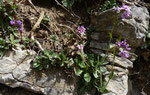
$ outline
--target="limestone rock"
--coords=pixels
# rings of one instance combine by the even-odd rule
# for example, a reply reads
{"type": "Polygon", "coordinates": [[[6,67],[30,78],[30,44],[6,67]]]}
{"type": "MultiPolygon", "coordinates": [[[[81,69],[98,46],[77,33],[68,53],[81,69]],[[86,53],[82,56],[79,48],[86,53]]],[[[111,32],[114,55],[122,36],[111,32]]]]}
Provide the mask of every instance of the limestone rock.
{"type": "Polygon", "coordinates": [[[31,62],[34,58],[36,53],[34,51],[22,50],[16,50],[12,52],[9,52],[6,57],[5,55],[0,61],[1,68],[0,69],[0,83],[7,85],[14,88],[16,87],[20,87],[25,88],[31,91],[39,93],[42,93],[46,95],[77,95],[76,86],[77,88],[75,79],[69,79],[65,73],[59,68],[51,68],[48,70],[42,71],[34,70],[31,66],[31,62]]]}
{"type": "MultiPolygon", "coordinates": [[[[106,52],[108,44],[106,43],[100,43],[96,41],[91,41],[90,43],[90,47],[93,48],[103,50],[105,50],[106,52]]],[[[115,45],[116,44],[110,44],[110,50],[114,51],[113,50],[113,49],[115,45]]]]}
{"type": "MultiPolygon", "coordinates": [[[[127,95],[128,93],[128,75],[127,74],[124,74],[120,75],[116,75],[111,79],[106,88],[108,89],[109,93],[103,94],[101,95],[127,95]]],[[[108,77],[107,75],[105,79],[108,80],[109,78],[108,79],[109,75],[108,77]]]]}
{"type": "MultiPolygon", "coordinates": [[[[133,66],[133,62],[128,59],[124,59],[118,56],[116,56],[114,61],[115,65],[122,66],[120,67],[127,68],[132,68],[133,66]]],[[[92,52],[100,56],[105,56],[105,55],[102,50],[96,49],[91,49],[92,52]]],[[[107,59],[106,60],[110,62],[113,62],[113,54],[109,53],[107,59]]]]}
{"type": "Polygon", "coordinates": [[[0,69],[0,73],[10,73],[17,67],[17,63],[11,59],[9,58],[5,58],[2,60],[0,60],[0,64],[1,68],[0,69]]]}
{"type": "MultiPolygon", "coordinates": [[[[113,35],[112,43],[110,43],[110,48],[107,59],[106,60],[112,63],[113,61],[113,53],[112,51],[117,38],[122,37],[122,39],[127,40],[128,43],[132,46],[132,50],[129,52],[130,56],[128,59],[124,59],[120,57],[116,54],[116,56],[114,62],[115,63],[113,68],[114,72],[114,76],[110,81],[108,84],[107,89],[110,92],[102,95],[131,95],[128,93],[132,92],[128,89],[130,88],[128,82],[128,72],[129,74],[128,68],[132,68],[133,66],[133,61],[135,61],[138,55],[134,54],[134,49],[140,46],[142,46],[145,41],[146,35],[147,31],[148,33],[149,17],[149,13],[145,7],[141,7],[131,6],[131,11],[132,15],[126,19],[121,19],[121,17],[122,13],[117,14],[114,9],[110,9],[105,11],[101,13],[94,14],[91,18],[91,26],[95,28],[96,31],[93,31],[91,35],[91,39],[90,46],[92,52],[96,54],[101,56],[105,56],[105,52],[107,51],[107,43],[108,43],[110,38],[108,32],[112,31],[114,28],[112,36],[113,35]],[[118,19],[118,23],[115,25],[114,26],[114,22],[118,19]]],[[[110,73],[111,73],[112,69],[112,65],[110,64],[106,66],[108,71],[104,74],[106,82],[107,81],[108,81],[110,73]]]]}
{"type": "Polygon", "coordinates": [[[25,89],[21,88],[13,88],[0,84],[0,95],[42,95],[44,94],[40,94],[34,93],[25,89]]]}
{"type": "Polygon", "coordinates": [[[122,21],[121,16],[121,14],[117,14],[114,9],[110,9],[105,11],[101,13],[98,13],[92,16],[91,19],[91,26],[93,26],[96,30],[98,32],[94,32],[92,35],[92,39],[94,40],[98,40],[99,41],[105,37],[108,37],[104,40],[108,40],[107,38],[109,37],[105,36],[104,35],[107,34],[108,36],[108,32],[112,31],[113,26],[116,19],[118,19],[118,23],[115,25],[113,33],[113,36],[118,37],[121,35],[123,39],[125,39],[129,42],[131,46],[136,47],[138,47],[142,45],[145,41],[146,33],[148,32],[149,18],[149,14],[148,10],[144,7],[141,7],[131,6],[131,10],[132,16],[128,17],[130,18],[124,19],[122,21]],[[101,37],[102,35],[104,36],[102,37],[101,37]]]}

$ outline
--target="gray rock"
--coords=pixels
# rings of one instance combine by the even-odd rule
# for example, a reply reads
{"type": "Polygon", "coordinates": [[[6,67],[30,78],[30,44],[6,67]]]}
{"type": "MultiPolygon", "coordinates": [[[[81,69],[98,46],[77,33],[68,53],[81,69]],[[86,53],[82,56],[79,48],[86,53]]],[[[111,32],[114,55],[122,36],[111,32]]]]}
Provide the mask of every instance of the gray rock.
{"type": "Polygon", "coordinates": [[[5,58],[2,60],[0,60],[0,64],[1,68],[0,69],[0,73],[10,73],[17,67],[17,63],[11,59],[9,58],[5,58]]]}
{"type": "MultiPolygon", "coordinates": [[[[129,60],[125,58],[117,57],[116,55],[114,62],[116,64],[125,68],[132,68],[133,66],[133,62],[132,62],[129,60]]],[[[109,62],[113,62],[113,56],[114,58],[113,54],[109,54],[107,59],[109,62]]]]}
{"type": "Polygon", "coordinates": [[[25,89],[21,88],[13,88],[0,84],[0,95],[42,95],[44,94],[40,94],[34,93],[25,89]]]}
{"type": "Polygon", "coordinates": [[[14,88],[19,87],[25,88],[31,91],[37,92],[38,93],[42,93],[46,95],[75,95],[77,94],[76,87],[76,80],[74,79],[69,79],[65,73],[61,69],[57,68],[50,68],[49,70],[41,71],[36,71],[31,68],[31,62],[34,58],[36,53],[34,51],[20,50],[14,50],[14,52],[11,52],[7,53],[7,56],[0,60],[1,69],[0,67],[0,83],[7,85],[14,88]]]}
{"type": "MultiPolygon", "coordinates": [[[[114,62],[115,63],[113,68],[114,72],[114,76],[113,77],[109,82],[106,88],[109,92],[110,93],[102,94],[103,95],[127,95],[128,93],[128,68],[132,68],[133,67],[133,63],[130,60],[126,59],[122,59],[121,57],[117,57],[116,55],[114,62]]],[[[111,64],[106,66],[108,71],[105,74],[104,72],[105,80],[107,81],[109,80],[109,76],[112,70],[112,66],[111,64]]],[[[97,54],[101,56],[105,56],[104,52],[102,50],[96,49],[92,49],[90,50],[97,54]]],[[[110,62],[113,62],[113,54],[109,53],[107,58],[106,60],[110,62]]]]}
{"type": "MultiPolygon", "coordinates": [[[[106,60],[112,63],[113,61],[113,56],[112,52],[115,42],[116,38],[119,38],[120,34],[121,35],[123,39],[127,40],[132,47],[132,48],[136,48],[142,45],[145,41],[146,34],[148,29],[149,19],[149,14],[146,8],[142,7],[131,6],[131,10],[132,16],[126,19],[121,20],[121,14],[116,14],[116,12],[112,9],[106,11],[99,14],[95,14],[95,15],[91,17],[91,24],[94,28],[95,26],[96,32],[91,33],[91,37],[92,41],[90,43],[90,47],[92,52],[97,54],[101,56],[105,56],[105,52],[107,51],[107,44],[109,40],[109,36],[108,32],[112,31],[114,21],[118,18],[118,23],[114,26],[113,37],[112,43],[110,44],[110,48],[107,59],[106,60]]],[[[133,61],[135,61],[137,57],[133,50],[130,53],[129,51],[130,56],[128,59],[124,59],[116,55],[114,62],[115,63],[113,68],[114,70],[114,77],[110,81],[108,84],[107,89],[110,92],[102,95],[128,95],[130,91],[129,88],[130,88],[128,82],[128,72],[129,74],[128,68],[132,68],[133,66],[133,61]]],[[[108,72],[105,73],[105,80],[108,81],[110,73],[112,70],[112,65],[106,65],[108,72]]]]}
{"type": "MultiPolygon", "coordinates": [[[[130,18],[124,19],[122,21],[121,16],[121,14],[117,14],[114,9],[110,9],[101,13],[93,15],[91,18],[91,26],[92,26],[98,31],[92,34],[92,39],[95,40],[100,40],[105,38],[103,37],[108,37],[106,36],[100,37],[100,35],[108,34],[108,32],[112,31],[113,26],[116,19],[118,19],[118,23],[115,25],[113,33],[113,36],[118,37],[121,35],[123,39],[125,39],[129,42],[131,46],[136,47],[138,47],[142,45],[145,41],[146,33],[148,32],[149,18],[149,14],[148,10],[144,7],[141,7],[131,6],[131,10],[132,16],[128,17],[130,18]]],[[[108,40],[108,39],[104,39],[106,40],[108,40]]]]}
{"type": "MultiPolygon", "coordinates": [[[[110,49],[108,53],[108,56],[106,60],[112,63],[113,61],[113,55],[112,51],[117,38],[122,37],[122,39],[127,40],[127,42],[132,46],[132,50],[133,51],[129,52],[130,56],[128,59],[124,59],[116,55],[114,62],[115,63],[113,68],[114,72],[114,77],[110,81],[108,84],[107,89],[110,92],[102,95],[130,95],[130,88],[132,88],[128,83],[128,72],[129,74],[128,68],[132,68],[133,66],[133,61],[135,61],[138,55],[134,54],[134,49],[140,46],[142,46],[145,41],[146,35],[147,31],[148,33],[149,17],[149,13],[145,7],[141,7],[131,6],[131,11],[132,15],[126,19],[123,19],[122,21],[121,17],[122,13],[117,14],[114,9],[110,9],[103,12],[94,14],[91,18],[91,26],[93,26],[94,27],[96,31],[93,31],[91,35],[91,39],[90,46],[92,52],[96,54],[101,56],[105,56],[105,52],[107,51],[107,44],[109,41],[109,36],[108,32],[111,32],[113,28],[113,36],[112,43],[110,43],[110,49]],[[118,23],[114,25],[114,22],[117,21],[118,19],[118,23]]],[[[108,81],[110,73],[112,70],[112,66],[111,64],[106,66],[108,71],[103,75],[107,76],[105,78],[106,81],[108,81]]]]}
{"type": "MultiPolygon", "coordinates": [[[[108,44],[106,43],[100,43],[96,41],[93,41],[93,39],[90,43],[90,47],[93,48],[103,50],[105,50],[106,52],[108,44]]],[[[116,44],[110,44],[110,50],[112,51],[115,45],[116,44]]]]}
{"type": "MultiPolygon", "coordinates": [[[[125,72],[128,73],[128,70],[117,66],[114,66],[113,69],[116,73],[124,72],[125,74],[125,72]]],[[[107,65],[106,67],[108,71],[111,71],[112,69],[112,65],[107,65]]]]}
{"type": "MultiPolygon", "coordinates": [[[[128,93],[128,78],[127,74],[115,74],[113,78],[111,79],[106,88],[108,89],[109,93],[103,94],[101,95],[127,95],[128,93]]],[[[109,75],[104,78],[108,81],[109,77],[109,75]]]]}
{"type": "MultiPolygon", "coordinates": [[[[114,61],[115,65],[122,66],[120,67],[127,68],[132,68],[133,66],[133,62],[128,59],[124,59],[118,56],[115,56],[115,60],[114,61]]],[[[92,52],[100,56],[103,56],[104,58],[105,55],[103,51],[98,49],[91,49],[92,52]]],[[[106,60],[112,63],[113,61],[113,54],[111,53],[109,53],[107,59],[106,60]]]]}

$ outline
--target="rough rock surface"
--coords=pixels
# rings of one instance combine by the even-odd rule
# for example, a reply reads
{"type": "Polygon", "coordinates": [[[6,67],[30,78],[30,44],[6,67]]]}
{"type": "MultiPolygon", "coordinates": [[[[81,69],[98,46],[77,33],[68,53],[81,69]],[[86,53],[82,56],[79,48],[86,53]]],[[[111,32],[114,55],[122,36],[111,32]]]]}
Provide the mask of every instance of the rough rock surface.
{"type": "MultiPolygon", "coordinates": [[[[110,90],[112,91],[109,90],[110,92],[102,95],[127,95],[128,91],[128,80],[127,82],[128,78],[127,74],[118,74],[120,75],[115,75],[115,77],[111,79],[108,86],[107,85],[107,89],[112,89],[110,90]]],[[[107,75],[105,79],[108,80],[108,76],[107,75]]]]}
{"type": "MultiPolygon", "coordinates": [[[[109,62],[113,62],[113,52],[112,54],[113,49],[116,39],[122,36],[122,39],[124,39],[132,46],[132,51],[130,52],[130,56],[128,59],[124,59],[118,56],[115,57],[114,64],[115,62],[114,69],[114,76],[110,81],[108,84],[107,89],[110,92],[102,95],[131,95],[129,94],[128,73],[129,72],[128,68],[132,68],[133,66],[133,62],[137,57],[138,56],[134,54],[134,50],[133,48],[136,48],[142,45],[145,41],[146,33],[148,32],[149,18],[149,13],[145,7],[141,7],[131,6],[131,11],[132,15],[126,19],[121,20],[121,13],[117,14],[115,10],[114,9],[110,9],[103,12],[94,14],[91,18],[91,26],[95,28],[95,30],[91,35],[91,41],[90,43],[91,51],[101,56],[105,56],[105,53],[107,49],[107,44],[109,41],[109,36],[108,32],[112,31],[113,28],[113,39],[111,44],[110,45],[110,51],[108,55],[107,59],[109,62]],[[118,23],[114,25],[114,23],[116,20],[117,19],[118,19],[118,23]]],[[[104,74],[106,75],[105,79],[107,80],[109,79],[109,75],[112,69],[112,66],[110,65],[107,66],[108,72],[104,74]]]]}
{"type": "Polygon", "coordinates": [[[2,84],[0,84],[0,95],[42,95],[44,94],[40,94],[34,93],[25,89],[21,88],[13,88],[6,86],[2,84]]]}
{"type": "MultiPolygon", "coordinates": [[[[40,93],[47,95],[77,95],[77,91],[76,80],[67,76],[62,69],[58,68],[52,67],[50,69],[42,71],[35,70],[32,68],[31,61],[35,58],[36,54],[34,51],[28,50],[13,50],[15,51],[7,52],[7,53],[0,61],[1,68],[0,69],[0,83],[1,83],[13,88],[21,87],[33,92],[40,93]]],[[[18,89],[15,94],[16,95],[36,95],[29,92],[21,93],[25,91],[23,90],[18,91],[18,89]],[[20,93],[22,94],[19,94],[20,93]]],[[[85,93],[84,95],[94,95],[96,91],[94,89],[93,91],[89,93],[85,93]]],[[[7,95],[4,90],[2,93],[0,90],[0,95],[4,92],[7,95]]],[[[12,91],[14,91],[13,89],[12,91]]]]}
{"type": "Polygon", "coordinates": [[[136,47],[138,47],[142,45],[145,41],[146,34],[148,29],[149,21],[149,14],[148,10],[144,7],[141,7],[131,6],[131,11],[132,15],[127,19],[121,19],[121,13],[119,14],[118,15],[114,9],[110,9],[101,13],[94,13],[96,14],[91,17],[91,26],[92,26],[99,32],[94,32],[92,35],[92,37],[94,40],[101,41],[99,40],[104,41],[104,37],[108,38],[109,37],[105,35],[109,33],[108,32],[112,31],[113,25],[114,27],[114,21],[115,23],[118,18],[118,23],[116,24],[115,25],[113,33],[113,35],[118,37],[119,36],[121,35],[123,39],[125,39],[129,42],[131,46],[136,47]]]}
{"type": "MultiPolygon", "coordinates": [[[[128,72],[129,74],[128,68],[132,68],[133,66],[133,62],[128,59],[123,59],[120,57],[116,56],[115,61],[114,59],[115,64],[113,68],[114,72],[114,76],[113,77],[109,82],[107,86],[108,87],[106,87],[109,92],[110,93],[102,94],[103,95],[128,95],[128,91],[129,93],[128,89],[129,85],[128,87],[128,72]]],[[[106,66],[108,70],[109,71],[104,74],[106,82],[107,81],[108,81],[110,73],[112,70],[112,65],[107,65],[109,66],[106,66]]],[[[91,49],[91,51],[92,51],[97,54],[102,56],[106,55],[100,50],[91,49]]],[[[110,62],[113,62],[113,54],[110,53],[108,56],[107,60],[110,62]]]]}
{"type": "Polygon", "coordinates": [[[0,83],[7,85],[13,88],[18,87],[22,87],[27,89],[38,93],[42,93],[46,95],[76,95],[75,80],[71,79],[68,79],[66,75],[64,74],[63,70],[52,68],[50,70],[44,71],[39,72],[32,69],[31,66],[31,62],[35,56],[35,52],[34,51],[20,50],[16,50],[13,52],[11,52],[2,58],[0,61],[1,68],[0,69],[0,83]]]}

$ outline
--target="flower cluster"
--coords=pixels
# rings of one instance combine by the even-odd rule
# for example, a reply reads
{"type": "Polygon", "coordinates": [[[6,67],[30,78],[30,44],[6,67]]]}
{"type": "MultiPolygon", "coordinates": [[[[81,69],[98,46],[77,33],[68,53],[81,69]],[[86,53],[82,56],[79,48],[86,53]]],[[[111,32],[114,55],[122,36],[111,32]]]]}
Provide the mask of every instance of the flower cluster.
{"type": "Polygon", "coordinates": [[[79,48],[77,49],[82,50],[83,49],[83,45],[81,44],[76,46],[79,48]]]}
{"type": "MultiPolygon", "coordinates": [[[[78,26],[78,33],[82,35],[80,36],[84,36],[86,31],[86,28],[84,26],[80,26],[79,28],[78,26]]],[[[77,45],[78,50],[83,50],[83,44],[79,44],[81,45],[77,45]]]]}
{"type": "Polygon", "coordinates": [[[80,26],[79,28],[78,26],[78,32],[81,33],[85,33],[86,32],[86,28],[84,26],[80,26]]]}
{"type": "Polygon", "coordinates": [[[130,16],[131,14],[130,8],[123,3],[121,9],[126,11],[122,14],[121,18],[122,16],[122,19],[124,19],[130,16]]]}
{"type": "Polygon", "coordinates": [[[125,39],[124,41],[118,42],[116,42],[117,45],[119,49],[120,50],[119,55],[120,56],[123,58],[128,58],[129,56],[128,52],[126,52],[132,49],[130,48],[129,47],[129,43],[128,45],[125,39]]]}
{"type": "MultiPolygon", "coordinates": [[[[131,14],[130,8],[126,5],[123,3],[122,4],[121,10],[123,10],[124,11],[122,15],[121,16],[122,19],[124,19],[130,16],[131,14]]],[[[119,12],[119,7],[116,7],[115,10],[117,12],[119,12]]]]}
{"type": "Polygon", "coordinates": [[[84,26],[80,26],[79,28],[78,26],[78,32],[82,35],[80,36],[84,36],[86,31],[86,28],[84,26]]]}
{"type": "Polygon", "coordinates": [[[17,25],[19,31],[22,33],[23,31],[21,26],[22,24],[20,20],[17,20],[16,22],[12,20],[11,19],[10,23],[12,26],[16,26],[17,25]],[[17,24],[16,25],[16,23],[17,23],[17,24]]]}

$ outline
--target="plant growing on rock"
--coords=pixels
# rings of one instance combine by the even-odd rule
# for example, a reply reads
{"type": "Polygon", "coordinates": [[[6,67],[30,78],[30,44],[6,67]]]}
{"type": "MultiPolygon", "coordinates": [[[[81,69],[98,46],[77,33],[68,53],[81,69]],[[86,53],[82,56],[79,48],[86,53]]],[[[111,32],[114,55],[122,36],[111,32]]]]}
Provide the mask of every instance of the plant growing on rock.
{"type": "Polygon", "coordinates": [[[103,93],[107,92],[107,91],[104,87],[106,86],[104,86],[105,84],[103,78],[103,72],[104,74],[107,70],[105,66],[107,64],[108,64],[110,63],[106,61],[102,61],[101,57],[98,56],[94,54],[87,54],[89,53],[85,54],[83,51],[82,53],[83,49],[84,48],[80,48],[79,53],[78,51],[78,55],[74,60],[75,63],[74,64],[76,65],[75,69],[75,73],[78,78],[79,76],[78,87],[79,95],[84,93],[84,91],[90,91],[94,88],[92,87],[96,87],[98,91],[102,92],[103,93]]]}
{"type": "Polygon", "coordinates": [[[116,0],[105,0],[103,5],[101,5],[100,10],[100,11],[104,11],[108,9],[113,8],[113,7],[118,5],[116,0]]]}
{"type": "Polygon", "coordinates": [[[0,38],[1,36],[0,47],[1,47],[0,50],[1,54],[0,55],[2,55],[3,51],[5,51],[9,49],[19,47],[17,46],[21,47],[26,48],[24,44],[25,43],[29,43],[32,41],[30,40],[25,40],[25,36],[24,38],[22,34],[23,32],[22,23],[19,19],[19,16],[17,12],[17,5],[15,3],[11,2],[3,2],[3,3],[0,7],[0,26],[1,24],[0,29],[0,38]]]}
{"type": "Polygon", "coordinates": [[[0,29],[0,34],[1,40],[0,44],[1,48],[1,52],[2,51],[10,49],[7,47],[12,47],[15,45],[12,43],[20,42],[15,40],[16,39],[18,39],[17,34],[18,30],[16,26],[15,25],[16,23],[12,20],[16,18],[17,20],[17,15],[16,10],[17,6],[11,3],[8,3],[4,2],[4,4],[0,6],[0,15],[1,13],[0,18],[0,26],[1,24],[0,29]]]}
{"type": "MultiPolygon", "coordinates": [[[[116,54],[116,47],[119,46],[118,47],[120,51],[119,55],[123,57],[121,58],[125,58],[129,57],[129,53],[128,55],[127,50],[130,50],[129,45],[125,43],[127,42],[125,40],[121,42],[117,42],[117,45],[114,47],[113,54],[112,71],[110,72],[109,79],[107,82],[104,80],[104,76],[103,75],[107,70],[106,66],[104,66],[110,63],[106,61],[108,56],[108,53],[110,48],[109,44],[110,45],[112,38],[113,37],[112,34],[114,27],[113,28],[111,32],[109,33],[110,39],[107,50],[106,55],[103,57],[98,56],[94,54],[86,53],[84,50],[85,40],[83,39],[86,34],[86,28],[83,26],[79,26],[77,29],[76,35],[79,36],[80,40],[76,43],[75,44],[76,51],[74,55],[70,54],[73,53],[69,51],[69,48],[64,50],[61,51],[63,52],[55,52],[51,50],[42,50],[42,52],[40,52],[33,64],[34,69],[35,68],[37,68],[40,70],[47,69],[52,66],[64,68],[62,69],[71,69],[78,79],[79,79],[78,84],[78,90],[79,94],[83,94],[85,91],[89,91],[93,88],[95,87],[99,92],[104,93],[108,92],[106,88],[109,82],[113,77],[114,73],[113,67],[115,63],[114,62],[116,54]],[[122,49],[126,49],[126,50],[122,50],[122,49]]],[[[130,16],[130,10],[127,6],[123,4],[122,7],[122,9],[124,12],[121,17],[124,19],[130,16]]],[[[15,20],[10,21],[12,27],[15,27],[17,23],[17,29],[22,33],[21,25],[20,22],[17,22],[15,20]]],[[[51,42],[55,42],[59,41],[59,37],[58,39],[57,36],[53,35],[50,35],[50,40],[51,42]]],[[[68,7],[68,8],[72,6],[72,4],[69,5],[64,3],[68,1],[67,0],[63,0],[63,4],[65,4],[64,6],[68,7]]],[[[43,19],[43,22],[41,23],[48,23],[48,19],[43,19]]],[[[16,45],[13,40],[9,42],[13,45],[16,45]]],[[[11,35],[11,39],[14,39],[13,35],[12,37],[11,35]]],[[[115,10],[118,12],[118,9],[115,10]]],[[[114,6],[113,4],[111,7],[114,6]]],[[[117,2],[115,0],[113,1],[117,2]]]]}
{"type": "MultiPolygon", "coordinates": [[[[61,52],[62,53],[54,53],[54,52],[49,50],[45,50],[42,52],[40,54],[36,59],[36,60],[33,65],[34,68],[39,68],[39,70],[46,69],[50,67],[50,66],[54,66],[63,67],[64,69],[68,69],[69,68],[73,70],[77,78],[79,78],[78,85],[78,94],[82,94],[86,91],[90,91],[91,89],[95,88],[100,92],[105,93],[107,92],[106,87],[108,83],[104,80],[103,73],[105,73],[107,70],[105,66],[106,65],[110,63],[106,61],[107,54],[105,57],[101,57],[94,54],[86,53],[84,51],[84,41],[82,42],[76,46],[77,50],[77,54],[76,54],[73,59],[68,52],[69,50],[61,52]]],[[[78,26],[78,32],[82,38],[83,35],[86,35],[86,30],[84,26],[80,26],[79,28],[78,26]]],[[[110,78],[110,80],[113,76],[113,73],[111,73],[110,78]]]]}

